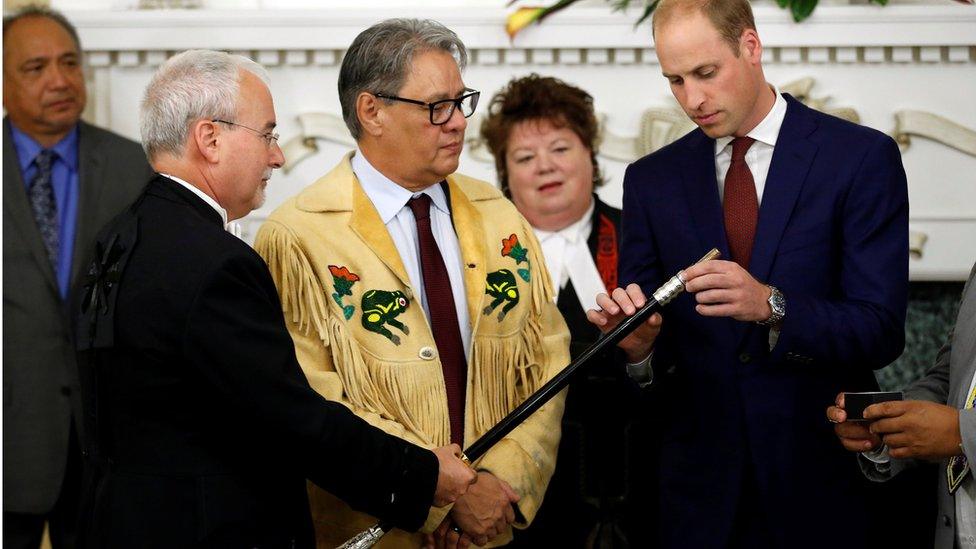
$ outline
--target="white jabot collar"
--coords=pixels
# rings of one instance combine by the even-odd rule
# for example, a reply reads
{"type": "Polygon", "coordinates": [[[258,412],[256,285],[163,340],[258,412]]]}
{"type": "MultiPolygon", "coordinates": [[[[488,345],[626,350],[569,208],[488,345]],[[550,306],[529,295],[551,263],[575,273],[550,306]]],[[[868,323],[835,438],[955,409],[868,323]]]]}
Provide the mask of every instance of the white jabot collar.
{"type": "Polygon", "coordinates": [[[591,225],[592,217],[595,207],[595,201],[591,197],[590,206],[582,217],[572,224],[557,231],[547,231],[540,229],[536,229],[537,238],[541,241],[546,240],[556,235],[560,236],[568,242],[575,244],[581,240],[585,242],[587,240],[592,229],[591,225]]]}

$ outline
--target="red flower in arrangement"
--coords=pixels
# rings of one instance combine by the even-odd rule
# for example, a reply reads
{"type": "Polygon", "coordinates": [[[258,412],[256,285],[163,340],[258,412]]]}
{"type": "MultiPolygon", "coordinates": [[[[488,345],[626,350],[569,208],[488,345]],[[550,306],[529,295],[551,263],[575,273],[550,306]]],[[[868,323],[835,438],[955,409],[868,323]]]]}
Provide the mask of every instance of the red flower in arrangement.
{"type": "Polygon", "coordinates": [[[360,277],[356,274],[349,271],[347,267],[343,266],[329,265],[328,267],[332,275],[336,278],[342,279],[351,282],[359,281],[360,277]]]}
{"type": "Polygon", "coordinates": [[[515,247],[519,246],[517,235],[513,233],[506,239],[502,240],[503,247],[502,252],[502,256],[509,256],[515,247]]]}

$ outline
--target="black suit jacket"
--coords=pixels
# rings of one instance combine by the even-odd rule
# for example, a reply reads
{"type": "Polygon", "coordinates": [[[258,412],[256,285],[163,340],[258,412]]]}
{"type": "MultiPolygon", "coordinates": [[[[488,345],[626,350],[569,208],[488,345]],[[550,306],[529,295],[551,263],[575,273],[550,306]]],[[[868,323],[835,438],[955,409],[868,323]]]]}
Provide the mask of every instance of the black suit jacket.
{"type": "MultiPolygon", "coordinates": [[[[9,121],[5,118],[3,124],[3,452],[3,505],[5,511],[39,514],[48,512],[58,499],[69,456],[69,435],[74,411],[79,409],[77,372],[67,302],[62,299],[30,207],[11,136],[9,121]]],[[[79,200],[72,269],[71,293],[77,290],[85,267],[91,259],[90,250],[98,230],[133,201],[138,195],[151,172],[138,143],[82,122],[79,131],[79,200]]]]}
{"type": "Polygon", "coordinates": [[[89,452],[97,473],[83,505],[83,520],[91,526],[87,539],[89,547],[310,547],[314,545],[305,486],[306,477],[359,509],[408,529],[417,529],[426,518],[436,484],[438,465],[432,453],[375,429],[338,404],[327,401],[310,388],[298,364],[273,282],[265,263],[246,243],[224,231],[220,216],[196,195],[168,178],[157,176],[149,183],[143,196],[99,237],[101,282],[83,299],[79,333],[83,349],[93,338],[95,351],[86,351],[81,367],[86,414],[93,443],[89,452]],[[92,308],[91,295],[101,298],[92,308]]]}

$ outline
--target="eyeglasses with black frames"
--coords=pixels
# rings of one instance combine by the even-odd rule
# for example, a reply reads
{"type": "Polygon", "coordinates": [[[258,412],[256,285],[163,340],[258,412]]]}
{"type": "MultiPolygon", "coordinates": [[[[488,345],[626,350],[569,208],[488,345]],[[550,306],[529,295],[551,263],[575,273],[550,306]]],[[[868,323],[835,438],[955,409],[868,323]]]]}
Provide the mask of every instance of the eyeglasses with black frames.
{"type": "Polygon", "coordinates": [[[250,131],[256,134],[260,137],[265,140],[266,143],[269,149],[279,140],[279,134],[275,132],[264,132],[235,122],[219,119],[214,119],[210,122],[227,124],[228,125],[240,127],[250,131]]]}
{"type": "Polygon", "coordinates": [[[450,120],[454,113],[455,109],[459,109],[465,118],[472,116],[477,106],[480,96],[480,92],[465,87],[465,92],[462,96],[455,99],[448,99],[431,102],[427,102],[379,93],[372,94],[378,98],[414,104],[425,107],[429,109],[430,121],[432,125],[441,125],[445,124],[450,120]]]}

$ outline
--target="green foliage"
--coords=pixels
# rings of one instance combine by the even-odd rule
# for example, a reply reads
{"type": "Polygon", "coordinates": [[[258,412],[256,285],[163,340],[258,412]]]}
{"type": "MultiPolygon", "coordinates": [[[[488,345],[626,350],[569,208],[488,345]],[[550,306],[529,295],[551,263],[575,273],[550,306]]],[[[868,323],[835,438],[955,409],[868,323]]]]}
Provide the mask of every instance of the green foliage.
{"type": "Polygon", "coordinates": [[[657,6],[660,0],[653,0],[653,2],[648,3],[644,10],[642,14],[635,24],[635,28],[640,25],[651,16],[654,10],[657,6]]]}
{"type": "MultiPolygon", "coordinates": [[[[547,7],[539,17],[539,21],[541,22],[542,18],[546,17],[550,15],[568,7],[578,0],[560,0],[552,5],[547,7]]],[[[629,2],[629,0],[617,0],[624,2],[629,2]]]]}
{"type": "Polygon", "coordinates": [[[794,21],[798,22],[802,21],[811,15],[819,0],[789,0],[790,10],[794,21]]]}
{"type": "MultiPolygon", "coordinates": [[[[819,0],[776,0],[777,6],[789,10],[794,21],[801,22],[809,17],[817,6],[819,0]]],[[[650,18],[660,0],[607,0],[613,11],[625,11],[633,4],[639,4],[643,6],[643,11],[634,26],[638,26],[650,18]]],[[[578,0],[560,0],[544,11],[543,17],[574,4],[578,0]]],[[[889,0],[871,0],[869,2],[887,6],[889,0]]],[[[510,0],[509,5],[514,3],[518,0],[510,0]]]]}

